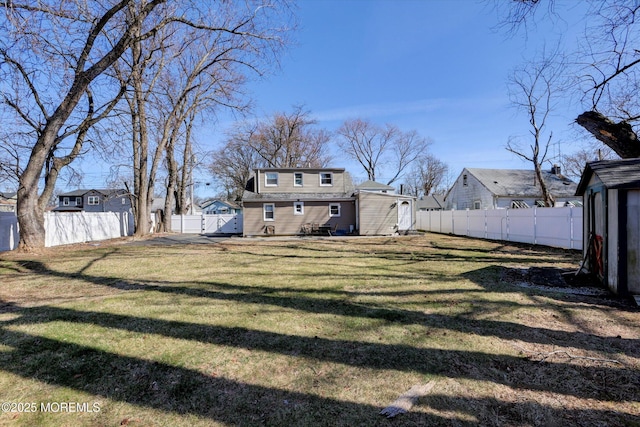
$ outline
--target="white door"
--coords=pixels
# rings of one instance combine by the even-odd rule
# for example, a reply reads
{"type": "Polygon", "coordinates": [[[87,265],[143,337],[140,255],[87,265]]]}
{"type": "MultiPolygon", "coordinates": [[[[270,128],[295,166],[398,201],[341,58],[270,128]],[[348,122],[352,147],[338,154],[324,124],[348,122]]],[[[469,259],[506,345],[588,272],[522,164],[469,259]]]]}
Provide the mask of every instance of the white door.
{"type": "Polygon", "coordinates": [[[412,207],[410,201],[405,200],[398,203],[398,230],[403,231],[410,230],[412,225],[412,207]]]}

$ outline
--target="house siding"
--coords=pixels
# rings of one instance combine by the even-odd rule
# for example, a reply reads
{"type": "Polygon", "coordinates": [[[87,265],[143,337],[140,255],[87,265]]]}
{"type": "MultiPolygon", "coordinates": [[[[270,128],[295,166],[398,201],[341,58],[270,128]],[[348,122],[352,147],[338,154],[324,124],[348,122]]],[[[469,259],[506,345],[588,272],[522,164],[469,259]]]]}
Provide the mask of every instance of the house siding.
{"type": "Polygon", "coordinates": [[[339,230],[349,231],[350,226],[355,226],[355,200],[329,201],[309,201],[301,200],[304,204],[304,215],[294,215],[294,200],[280,201],[265,201],[245,201],[243,213],[243,236],[254,236],[265,235],[267,226],[273,226],[275,235],[298,235],[302,233],[303,225],[308,223],[327,224],[339,230]],[[265,203],[275,204],[274,220],[265,221],[263,215],[263,207],[265,203]],[[329,204],[340,203],[340,217],[329,217],[329,204]]]}
{"type": "Polygon", "coordinates": [[[300,193],[327,193],[340,193],[348,191],[343,169],[265,169],[257,170],[256,176],[259,193],[265,194],[291,192],[300,193]],[[266,186],[265,175],[268,172],[278,172],[278,186],[266,186]],[[333,183],[329,186],[320,185],[320,173],[329,172],[333,174],[333,183]],[[303,186],[294,186],[294,173],[303,173],[303,186]]]}
{"type": "Polygon", "coordinates": [[[474,203],[479,200],[481,209],[489,209],[496,208],[493,195],[481,182],[465,169],[461,175],[457,179],[446,198],[446,208],[457,210],[474,209],[474,203]],[[464,186],[464,177],[465,173],[467,177],[467,184],[464,186]]]}
{"type": "Polygon", "coordinates": [[[391,235],[397,232],[398,216],[398,206],[401,201],[406,200],[410,200],[412,204],[412,221],[415,221],[415,204],[413,199],[396,195],[388,195],[383,193],[363,192],[358,192],[359,216],[359,235],[391,235]]]}

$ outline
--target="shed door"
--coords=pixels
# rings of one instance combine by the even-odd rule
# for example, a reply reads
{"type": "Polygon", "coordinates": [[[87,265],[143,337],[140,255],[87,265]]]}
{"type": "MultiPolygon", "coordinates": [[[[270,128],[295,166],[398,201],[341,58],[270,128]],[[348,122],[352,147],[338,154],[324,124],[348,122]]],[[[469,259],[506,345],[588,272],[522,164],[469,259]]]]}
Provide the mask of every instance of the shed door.
{"type": "Polygon", "coordinates": [[[638,295],[640,292],[640,190],[630,190],[627,194],[627,285],[629,293],[638,295]]]}
{"type": "Polygon", "coordinates": [[[412,222],[411,207],[411,202],[406,200],[399,203],[398,208],[398,230],[406,231],[411,229],[412,222]]]}

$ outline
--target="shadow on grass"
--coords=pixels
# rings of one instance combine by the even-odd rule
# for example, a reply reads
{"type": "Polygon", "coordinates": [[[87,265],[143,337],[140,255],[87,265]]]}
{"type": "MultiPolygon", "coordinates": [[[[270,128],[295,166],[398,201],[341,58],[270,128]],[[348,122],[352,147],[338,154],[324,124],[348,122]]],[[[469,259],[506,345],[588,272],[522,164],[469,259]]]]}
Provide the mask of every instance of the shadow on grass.
{"type": "MultiPolygon", "coordinates": [[[[562,345],[613,354],[622,353],[634,357],[640,357],[640,339],[604,337],[582,332],[571,332],[541,328],[504,321],[474,318],[474,314],[485,311],[482,303],[475,304],[467,313],[455,315],[446,315],[433,313],[427,314],[416,311],[382,307],[370,304],[351,302],[340,299],[314,298],[302,295],[287,296],[270,293],[255,292],[254,287],[214,282],[206,282],[194,283],[200,287],[181,286],[162,284],[148,284],[95,276],[79,273],[66,273],[48,269],[44,263],[32,261],[27,265],[38,273],[69,279],[73,279],[126,291],[136,291],[155,292],[224,301],[234,301],[243,303],[288,308],[308,313],[325,314],[332,314],[340,316],[377,319],[409,325],[420,325],[431,328],[454,331],[536,344],[562,345]]],[[[494,286],[495,273],[502,267],[487,267],[464,275],[482,286],[494,286]]],[[[508,308],[515,303],[506,300],[499,303],[508,308]]],[[[309,290],[297,293],[308,294],[309,290]]]]}
{"type": "MultiPolygon", "coordinates": [[[[236,253],[250,256],[263,257],[267,260],[281,258],[323,260],[333,260],[338,261],[346,257],[372,258],[378,258],[396,262],[404,260],[404,265],[410,265],[430,261],[468,262],[489,263],[500,263],[505,261],[504,257],[496,256],[486,251],[473,248],[454,248],[432,252],[422,252],[416,251],[400,252],[388,250],[367,250],[337,249],[333,248],[329,251],[323,248],[315,248],[307,246],[289,247],[300,251],[296,253],[281,254],[275,253],[262,253],[249,250],[235,250],[236,253]],[[320,257],[312,252],[323,253],[320,257]]],[[[549,259],[542,259],[538,253],[530,256],[509,257],[508,262],[533,264],[548,263],[549,259]]],[[[568,261],[573,257],[567,256],[568,261]]]]}
{"type": "MultiPolygon", "coordinates": [[[[115,400],[181,414],[193,414],[236,425],[340,425],[343,413],[346,419],[358,419],[365,425],[383,425],[384,420],[377,413],[389,402],[381,402],[379,406],[340,401],[307,393],[291,392],[214,377],[189,369],[121,355],[2,328],[0,342],[11,349],[0,352],[0,369],[49,384],[67,387],[115,400]]],[[[29,308],[7,307],[21,318],[3,323],[9,325],[56,321],[85,323],[135,332],[268,352],[340,363],[363,368],[411,371],[454,378],[467,378],[507,385],[514,388],[545,391],[591,399],[638,401],[638,396],[631,390],[639,375],[631,370],[605,367],[582,367],[560,363],[538,363],[522,358],[463,351],[424,349],[407,346],[345,341],[293,336],[241,328],[231,328],[48,307],[29,308]],[[601,379],[614,383],[626,382],[625,395],[613,395],[609,389],[598,384],[601,379]],[[576,381],[581,383],[581,388],[575,388],[576,381]]],[[[583,410],[564,410],[537,403],[527,403],[535,408],[534,413],[550,413],[561,419],[598,415],[599,411],[583,410]]],[[[412,414],[402,415],[403,425],[421,424],[446,425],[447,420],[436,415],[412,414]]],[[[422,403],[449,411],[464,406],[465,397],[449,402],[431,397],[422,403]]],[[[519,421],[510,414],[513,403],[492,399],[488,406],[504,413],[509,422],[519,421]]],[[[631,421],[631,417],[623,413],[611,414],[611,419],[620,422],[631,421]]],[[[473,415],[483,417],[487,407],[473,415]]]]}
{"type": "MultiPolygon", "coordinates": [[[[235,425],[341,425],[341,414],[349,414],[348,420],[359,419],[363,425],[383,425],[390,422],[376,414],[389,402],[380,402],[380,407],[326,398],[309,393],[296,393],[212,377],[190,369],[115,354],[78,345],[3,329],[0,341],[11,349],[0,354],[0,369],[51,384],[68,387],[112,399],[180,414],[193,414],[235,425]]],[[[640,402],[640,395],[636,385],[640,380],[640,373],[633,369],[607,366],[589,367],[563,363],[538,363],[523,357],[467,351],[445,350],[407,346],[298,336],[240,328],[233,328],[50,307],[21,308],[5,305],[5,309],[20,317],[3,322],[5,326],[62,321],[89,324],[147,334],[151,333],[167,337],[306,358],[364,368],[415,372],[429,376],[435,375],[492,382],[518,389],[548,392],[588,399],[640,402]],[[605,384],[617,384],[614,390],[605,384]]],[[[86,274],[87,266],[76,273],[58,272],[39,262],[31,261],[22,265],[33,272],[131,291],[154,292],[289,308],[306,312],[379,319],[402,324],[416,324],[438,329],[545,344],[557,344],[613,353],[620,352],[638,357],[640,346],[638,340],[613,340],[589,334],[551,330],[495,320],[478,320],[466,315],[446,316],[305,296],[309,292],[282,288],[302,295],[286,296],[256,291],[252,287],[210,282],[191,284],[148,284],[86,274]]],[[[477,400],[463,398],[453,399],[441,396],[424,398],[420,403],[447,411],[465,404],[477,405],[504,418],[506,424],[519,424],[521,410],[570,421],[574,418],[608,417],[613,425],[623,425],[635,420],[624,413],[609,414],[602,411],[563,409],[537,402],[529,402],[526,407],[497,399],[477,400]]],[[[451,420],[433,415],[405,414],[402,418],[403,425],[451,425],[451,420]]],[[[495,270],[480,270],[467,278],[484,286],[495,286],[495,270]]],[[[473,412],[484,421],[490,421],[484,415],[473,412]]]]}
{"type": "MultiPolygon", "coordinates": [[[[13,350],[0,353],[0,369],[45,383],[69,388],[114,400],[179,414],[191,414],[219,421],[231,425],[340,425],[340,414],[349,414],[349,419],[359,418],[369,425],[380,423],[379,408],[368,405],[336,400],[311,394],[291,392],[214,377],[192,370],[161,363],[119,355],[82,346],[16,332],[5,331],[1,334],[4,345],[12,345],[13,350]]],[[[419,417],[411,413],[409,419],[439,423],[438,417],[419,417]]]]}
{"type": "Polygon", "coordinates": [[[615,411],[562,408],[533,401],[513,401],[507,402],[493,398],[471,398],[438,394],[431,394],[418,400],[418,405],[428,408],[444,411],[456,411],[462,414],[467,414],[469,418],[478,420],[472,422],[451,424],[456,425],[511,426],[515,425],[524,426],[555,426],[566,425],[589,426],[631,426],[638,425],[640,418],[632,415],[621,416],[615,411]]]}

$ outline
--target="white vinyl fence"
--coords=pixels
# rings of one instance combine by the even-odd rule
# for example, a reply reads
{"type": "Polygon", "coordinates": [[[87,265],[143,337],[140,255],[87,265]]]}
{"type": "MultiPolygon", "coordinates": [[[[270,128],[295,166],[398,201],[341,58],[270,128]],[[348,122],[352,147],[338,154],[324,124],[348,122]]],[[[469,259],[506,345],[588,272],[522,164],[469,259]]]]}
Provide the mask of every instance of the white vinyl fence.
{"type": "Polygon", "coordinates": [[[48,247],[67,244],[103,240],[132,235],[133,231],[129,224],[129,214],[125,212],[75,212],[71,213],[59,212],[50,212],[45,214],[45,246],[48,247]]]}
{"type": "Polygon", "coordinates": [[[184,233],[211,234],[242,234],[243,226],[242,214],[222,214],[218,215],[172,215],[171,220],[171,228],[173,232],[184,233]]]}
{"type": "MultiPolygon", "coordinates": [[[[117,238],[134,234],[131,226],[130,214],[113,212],[75,212],[71,213],[57,212],[46,212],[45,217],[45,246],[50,247],[60,245],[117,238]]],[[[19,229],[15,213],[0,213],[0,251],[4,251],[16,249],[19,242],[19,229]]]]}
{"type": "Polygon", "coordinates": [[[13,212],[0,212],[0,251],[6,251],[15,249],[17,247],[19,240],[18,226],[16,214],[13,212]]]}
{"type": "Polygon", "coordinates": [[[559,208],[501,209],[487,210],[418,211],[416,219],[416,228],[421,230],[495,240],[501,240],[550,246],[568,249],[582,249],[583,233],[582,223],[583,213],[583,207],[565,207],[559,208]]]}

